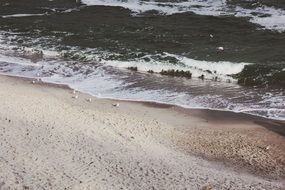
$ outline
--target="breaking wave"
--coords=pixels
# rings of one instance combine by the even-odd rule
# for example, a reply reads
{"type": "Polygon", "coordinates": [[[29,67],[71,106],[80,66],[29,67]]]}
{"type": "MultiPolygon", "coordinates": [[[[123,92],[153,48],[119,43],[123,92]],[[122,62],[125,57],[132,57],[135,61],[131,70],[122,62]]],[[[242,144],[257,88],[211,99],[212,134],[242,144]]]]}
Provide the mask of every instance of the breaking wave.
{"type": "Polygon", "coordinates": [[[279,120],[285,120],[285,96],[283,92],[277,89],[266,89],[265,93],[263,89],[249,88],[245,88],[233,83],[216,82],[211,80],[201,80],[196,78],[190,79],[162,76],[158,74],[151,74],[144,72],[134,72],[124,69],[131,66],[137,66],[141,71],[154,70],[158,72],[162,69],[182,69],[186,70],[191,69],[194,75],[199,75],[208,72],[207,78],[211,78],[211,74],[227,77],[228,74],[232,74],[240,71],[246,63],[216,62],[199,61],[181,56],[165,53],[160,56],[171,56],[179,61],[174,65],[166,62],[158,62],[149,55],[149,61],[128,61],[106,60],[94,61],[104,56],[94,55],[93,59],[90,55],[84,62],[80,61],[65,59],[60,52],[25,48],[25,54],[17,52],[14,47],[6,46],[0,45],[0,73],[4,74],[36,78],[43,81],[60,84],[65,84],[77,90],[88,93],[101,98],[107,98],[165,103],[190,108],[221,110],[246,113],[279,120]],[[33,59],[40,54],[40,59],[33,59]]]}
{"type": "Polygon", "coordinates": [[[252,8],[246,8],[236,5],[229,5],[226,0],[207,0],[209,1],[196,0],[177,2],[167,2],[153,1],[131,0],[82,0],[83,3],[90,6],[92,5],[115,6],[123,7],[132,11],[136,13],[142,13],[154,10],[160,12],[158,13],[169,15],[178,13],[191,12],[201,15],[221,16],[230,15],[237,17],[248,17],[250,22],[257,24],[261,26],[266,29],[273,30],[281,32],[285,32],[285,10],[280,8],[270,7],[265,5],[259,4],[252,2],[252,8]]]}

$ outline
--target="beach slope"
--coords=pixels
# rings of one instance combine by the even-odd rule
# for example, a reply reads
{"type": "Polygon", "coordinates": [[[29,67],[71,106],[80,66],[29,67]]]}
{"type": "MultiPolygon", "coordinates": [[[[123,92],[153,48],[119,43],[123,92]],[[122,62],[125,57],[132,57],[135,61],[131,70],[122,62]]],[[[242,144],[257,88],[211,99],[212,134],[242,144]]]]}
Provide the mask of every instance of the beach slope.
{"type": "Polygon", "coordinates": [[[145,103],[98,99],[86,94],[75,92],[67,87],[43,83],[34,84],[28,79],[4,76],[0,76],[0,189],[171,189],[284,189],[285,155],[284,123],[233,113],[202,110],[189,110],[171,106],[145,103]]]}

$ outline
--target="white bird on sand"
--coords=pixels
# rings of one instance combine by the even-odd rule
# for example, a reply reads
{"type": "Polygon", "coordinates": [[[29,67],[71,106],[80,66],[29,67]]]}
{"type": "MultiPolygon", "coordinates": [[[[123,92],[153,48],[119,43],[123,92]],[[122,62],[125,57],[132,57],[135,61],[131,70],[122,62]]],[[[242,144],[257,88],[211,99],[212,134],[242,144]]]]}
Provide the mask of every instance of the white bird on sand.
{"type": "Polygon", "coordinates": [[[37,81],[40,82],[40,73],[38,73],[36,74],[37,78],[37,81]]]}
{"type": "Polygon", "coordinates": [[[119,103],[115,103],[111,105],[115,106],[113,107],[119,107],[119,103]]]}
{"type": "Polygon", "coordinates": [[[72,90],[74,91],[71,93],[76,94],[76,90],[72,90]]]}
{"type": "Polygon", "coordinates": [[[265,146],[265,150],[268,151],[270,149],[270,145],[269,144],[266,148],[265,146]]]}
{"type": "Polygon", "coordinates": [[[86,100],[89,102],[91,102],[93,100],[90,98],[86,100]]]}
{"type": "Polygon", "coordinates": [[[72,97],[75,99],[78,99],[78,95],[76,95],[72,97]]]}
{"type": "Polygon", "coordinates": [[[35,84],[37,82],[34,80],[33,79],[32,84],[35,84]]]}

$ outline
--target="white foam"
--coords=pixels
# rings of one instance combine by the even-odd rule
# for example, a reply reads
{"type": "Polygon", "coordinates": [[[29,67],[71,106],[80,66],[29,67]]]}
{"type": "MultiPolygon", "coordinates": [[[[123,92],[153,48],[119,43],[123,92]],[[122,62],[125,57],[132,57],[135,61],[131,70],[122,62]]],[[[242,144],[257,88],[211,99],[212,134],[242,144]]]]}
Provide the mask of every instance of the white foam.
{"type": "MultiPolygon", "coordinates": [[[[285,120],[285,113],[284,104],[285,96],[281,93],[271,92],[264,95],[260,100],[254,96],[259,92],[254,89],[249,90],[241,88],[234,84],[220,83],[214,83],[213,87],[209,82],[203,86],[202,82],[195,86],[197,80],[192,79],[193,84],[189,90],[190,83],[185,86],[187,89],[180,91],[170,88],[164,89],[170,84],[162,84],[158,81],[156,88],[147,89],[143,82],[144,78],[140,78],[135,81],[137,79],[126,80],[127,77],[134,78],[125,74],[113,74],[113,72],[108,72],[110,68],[107,64],[115,64],[115,62],[110,62],[98,67],[93,67],[93,65],[84,64],[74,65],[74,62],[70,62],[61,60],[44,60],[37,63],[34,63],[27,59],[16,57],[9,57],[0,53],[0,62],[5,62],[0,69],[6,74],[29,77],[40,77],[43,81],[69,85],[70,87],[80,91],[89,93],[98,97],[131,100],[135,100],[155,102],[171,104],[189,108],[224,110],[247,113],[257,115],[274,119],[285,120]],[[249,102],[243,99],[245,96],[249,98],[249,102]],[[137,82],[141,85],[137,85],[131,86],[137,82]],[[73,66],[80,69],[74,69],[73,66]],[[89,69],[91,72],[86,73],[89,69]]],[[[119,68],[123,64],[131,66],[136,62],[127,63],[117,62],[119,68]]],[[[208,64],[212,62],[199,62],[198,60],[199,65],[208,64]]],[[[225,70],[219,72],[228,73],[230,72],[225,70]]],[[[190,59],[190,61],[196,63],[196,61],[190,59]]],[[[161,63],[158,63],[159,67],[161,67],[161,63]]],[[[213,67],[217,70],[218,66],[213,67]]],[[[212,64],[221,64],[215,62],[212,64]]],[[[144,65],[137,65],[142,67],[144,65]]],[[[237,68],[234,72],[238,70],[237,68]]]]}
{"type": "MultiPolygon", "coordinates": [[[[209,2],[196,0],[195,1],[181,2],[171,3],[173,2],[158,2],[152,1],[130,0],[125,1],[115,0],[82,0],[83,3],[87,5],[96,5],[113,6],[117,6],[126,8],[139,13],[148,11],[153,10],[155,10],[165,14],[172,14],[185,12],[194,10],[199,11],[199,8],[194,7],[196,6],[200,6],[205,7],[204,13],[208,12],[208,14],[217,14],[217,8],[222,6],[223,3],[219,1],[207,1],[209,2]]],[[[218,10],[222,11],[222,9],[218,9],[218,10]]]]}
{"type": "Polygon", "coordinates": [[[44,14],[20,14],[6,15],[2,16],[2,18],[6,18],[19,17],[26,17],[37,16],[41,16],[46,15],[46,13],[44,14]]]}
{"type": "Polygon", "coordinates": [[[159,11],[160,13],[169,15],[177,13],[189,12],[193,12],[197,14],[204,15],[220,16],[221,15],[233,15],[237,17],[249,17],[251,22],[260,25],[266,29],[275,30],[281,32],[285,31],[285,19],[284,21],[285,10],[266,6],[259,7],[252,9],[243,8],[238,6],[234,7],[232,6],[228,6],[225,0],[210,0],[206,1],[198,0],[194,0],[182,2],[158,2],[152,1],[130,0],[123,1],[117,0],[82,0],[83,3],[89,5],[119,6],[132,10],[133,12],[140,13],[148,11],[153,10],[159,11]],[[257,15],[264,15],[266,14],[268,15],[264,17],[260,17],[257,15]]]}
{"type": "MultiPolygon", "coordinates": [[[[100,51],[96,49],[87,49],[83,51],[77,49],[71,48],[70,52],[73,52],[75,56],[83,56],[86,61],[94,61],[99,62],[98,60],[107,65],[119,68],[137,67],[139,71],[143,71],[146,72],[150,70],[158,73],[162,70],[170,70],[172,69],[177,70],[190,71],[195,79],[203,74],[206,79],[212,79],[216,77],[221,81],[236,81],[231,77],[227,75],[237,74],[242,71],[245,65],[248,65],[252,63],[237,63],[226,61],[221,61],[217,62],[197,60],[165,52],[161,54],[151,55],[147,55],[143,57],[132,60],[126,61],[112,60],[108,60],[109,53],[100,51]],[[167,61],[163,61],[164,58],[168,58],[175,59],[178,63],[171,63],[167,61]],[[155,59],[160,57],[160,60],[155,59]],[[146,58],[150,61],[145,61],[146,58]]],[[[45,50],[38,48],[30,48],[26,47],[21,50],[20,54],[31,55],[31,58],[34,52],[41,52],[43,58],[51,58],[56,59],[61,57],[68,52],[64,51],[60,52],[49,50],[45,50]]],[[[13,53],[15,47],[10,45],[0,44],[0,51],[3,47],[3,51],[7,53],[7,49],[13,53]]],[[[5,37],[0,35],[0,40],[5,37]]]]}
{"type": "Polygon", "coordinates": [[[279,32],[285,31],[285,15],[273,15],[270,17],[255,17],[251,19],[251,22],[262,25],[262,26],[266,26],[267,29],[281,31],[279,32]]]}
{"type": "Polygon", "coordinates": [[[178,59],[187,66],[191,68],[196,68],[205,71],[209,70],[210,71],[213,73],[215,73],[215,72],[220,75],[227,75],[236,74],[240,72],[241,72],[245,65],[248,65],[252,63],[237,63],[225,61],[214,62],[208,61],[204,61],[196,60],[181,56],[174,55],[172,54],[167,54],[175,57],[178,59]]]}
{"type": "Polygon", "coordinates": [[[38,67],[42,64],[38,63],[34,63],[31,61],[27,59],[18,57],[13,57],[0,54],[0,61],[2,62],[6,62],[12,64],[26,66],[31,66],[38,67]]]}
{"type": "Polygon", "coordinates": [[[252,63],[236,63],[225,61],[216,62],[196,60],[185,57],[167,53],[164,53],[164,56],[170,56],[176,58],[179,62],[176,64],[170,63],[157,61],[150,58],[152,56],[147,56],[151,61],[145,61],[142,59],[131,61],[105,60],[105,64],[115,67],[124,68],[133,67],[137,67],[139,71],[143,71],[146,72],[150,70],[158,73],[162,70],[170,70],[172,69],[177,70],[190,71],[192,74],[192,76],[197,78],[203,74],[206,79],[212,79],[216,77],[223,81],[227,81],[229,80],[234,81],[234,79],[228,75],[236,74],[242,71],[245,65],[248,65],[252,63]]]}

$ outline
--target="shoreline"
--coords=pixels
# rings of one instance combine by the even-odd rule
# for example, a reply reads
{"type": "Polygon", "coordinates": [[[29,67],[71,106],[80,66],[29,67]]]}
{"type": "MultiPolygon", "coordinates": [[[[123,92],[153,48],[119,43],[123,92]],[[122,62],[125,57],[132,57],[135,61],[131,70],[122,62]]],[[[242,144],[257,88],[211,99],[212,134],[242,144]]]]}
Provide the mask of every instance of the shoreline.
{"type": "MultiPolygon", "coordinates": [[[[136,103],[150,106],[151,107],[165,108],[169,108],[173,107],[182,111],[182,112],[187,111],[200,112],[198,113],[203,112],[207,115],[211,114],[217,116],[215,113],[221,113],[225,114],[231,118],[234,117],[241,118],[245,118],[253,120],[255,120],[262,123],[265,122],[277,123],[280,125],[284,125],[284,129],[285,127],[285,120],[274,119],[248,113],[241,112],[237,112],[230,110],[213,109],[209,108],[194,108],[186,107],[179,105],[171,104],[160,102],[151,101],[139,100],[117,99],[116,98],[100,97],[96,96],[90,93],[79,91],[78,90],[73,88],[66,84],[48,82],[42,81],[40,78],[40,81],[37,81],[38,84],[55,87],[63,88],[73,90],[75,90],[81,93],[89,95],[94,98],[96,99],[111,100],[121,102],[125,102],[136,103]]],[[[27,80],[31,82],[37,79],[38,78],[6,74],[7,73],[0,73],[0,76],[4,76],[14,78],[18,78],[22,80],[27,80]]],[[[283,132],[282,130],[282,134],[285,134],[285,128],[283,132]]],[[[218,118],[223,120],[226,118],[218,118]]]]}
{"type": "MultiPolygon", "coordinates": [[[[70,167],[79,163],[71,160],[69,165],[56,159],[50,160],[53,154],[65,156],[75,155],[78,150],[84,159],[93,159],[89,152],[97,153],[104,152],[99,156],[95,156],[98,162],[94,170],[103,172],[105,176],[103,182],[89,177],[92,182],[87,183],[85,178],[76,182],[76,187],[86,190],[87,186],[103,189],[111,184],[124,184],[123,187],[127,187],[126,180],[131,188],[140,187],[138,184],[140,180],[150,179],[150,176],[138,177],[143,173],[133,165],[137,159],[150,172],[154,171],[159,179],[143,183],[142,189],[149,188],[149,184],[168,188],[172,187],[161,185],[166,182],[175,183],[163,172],[168,171],[173,174],[183,172],[183,176],[174,178],[182,184],[195,185],[193,189],[202,189],[209,182],[219,189],[229,188],[230,184],[222,184],[222,179],[233,184],[234,189],[243,189],[241,183],[252,185],[274,189],[280,189],[284,188],[285,151],[284,126],[285,122],[266,119],[246,114],[209,110],[192,109],[147,102],[124,101],[92,97],[88,94],[78,92],[78,98],[72,98],[73,94],[68,86],[48,83],[31,84],[32,79],[20,77],[0,75],[0,86],[7,91],[0,92],[3,107],[0,111],[0,123],[1,135],[6,137],[4,133],[8,126],[12,126],[11,133],[0,142],[10,144],[17,152],[10,152],[4,145],[3,155],[0,159],[0,168],[12,172],[6,174],[0,173],[0,181],[7,178],[8,174],[13,176],[13,169],[17,170],[18,164],[6,158],[14,157],[17,161],[21,160],[20,155],[29,153],[31,147],[33,152],[43,151],[29,145],[36,138],[43,137],[43,141],[36,141],[41,147],[46,149],[48,155],[41,160],[44,168],[52,165],[63,172],[76,179],[76,168],[74,172],[70,167]],[[30,131],[28,137],[23,137],[19,126],[20,122],[25,129],[30,131]],[[46,134],[57,135],[50,129],[52,125],[59,133],[58,137],[46,138],[46,134]],[[13,134],[21,139],[20,144],[13,144],[13,141],[8,139],[9,135],[13,139],[13,134]],[[61,147],[56,153],[48,147],[54,145],[61,147]],[[103,157],[106,169],[102,169],[99,163],[103,157]],[[120,168],[113,168],[113,162],[126,170],[119,172],[120,168]],[[75,137],[73,133],[78,135],[71,142],[68,137],[75,137]],[[67,144],[56,142],[63,138],[67,144]],[[86,146],[90,143],[94,146],[94,150],[86,146]],[[187,163],[192,163],[192,169],[188,168],[187,163]],[[112,106],[115,103],[120,103],[119,107],[112,106]],[[9,164],[14,164],[16,168],[10,168],[9,164]],[[208,175],[215,172],[218,177],[208,175]],[[52,145],[44,144],[46,139],[52,145]],[[108,147],[107,151],[99,147],[108,147]],[[8,165],[4,164],[3,159],[7,161],[8,165]],[[202,178],[197,181],[196,175],[202,178]],[[88,98],[92,98],[92,102],[88,102],[88,98]],[[95,133],[92,132],[93,128],[89,126],[94,126],[95,133]],[[144,157],[142,161],[137,155],[144,157]],[[114,177],[113,171],[119,176],[114,177]],[[30,126],[39,126],[34,129],[30,126]],[[22,148],[21,143],[27,146],[22,148]],[[80,144],[72,146],[75,142],[80,144]],[[4,154],[4,149],[9,152],[4,154]],[[135,174],[130,172],[135,169],[135,174]],[[112,155],[114,150],[117,154],[112,155]],[[30,92],[34,96],[29,96],[30,92]],[[190,178],[195,178],[192,182],[190,178]],[[265,149],[270,146],[269,150],[265,149]],[[124,165],[125,162],[130,164],[124,165]]],[[[43,180],[50,180],[53,188],[61,186],[58,181],[50,179],[44,175],[36,176],[43,180]]],[[[29,163],[29,158],[25,157],[24,165],[32,170],[24,171],[34,173],[33,167],[29,163]]],[[[30,181],[21,176],[25,183],[32,187],[40,182],[30,181]]],[[[86,162],[80,163],[87,166],[86,171],[92,173],[86,162]]],[[[64,179],[61,185],[70,183],[69,179],[64,179]]],[[[102,173],[98,172],[97,176],[102,177],[102,173]]],[[[41,156],[37,152],[37,158],[41,156]]],[[[13,183],[9,186],[14,187],[13,183]]]]}

